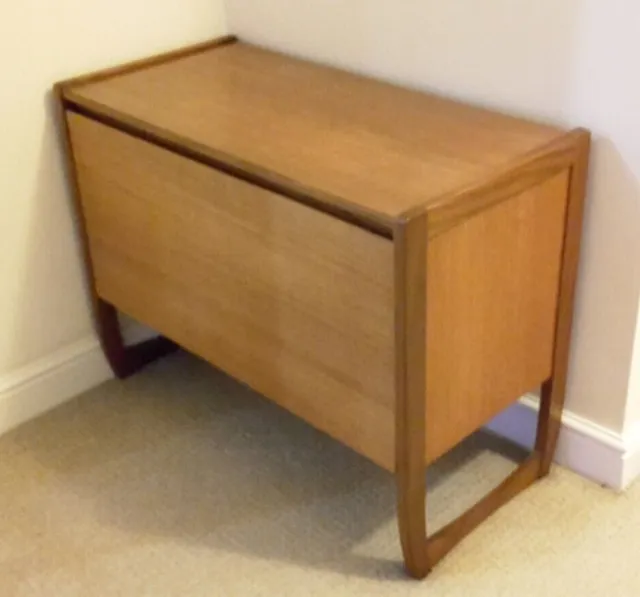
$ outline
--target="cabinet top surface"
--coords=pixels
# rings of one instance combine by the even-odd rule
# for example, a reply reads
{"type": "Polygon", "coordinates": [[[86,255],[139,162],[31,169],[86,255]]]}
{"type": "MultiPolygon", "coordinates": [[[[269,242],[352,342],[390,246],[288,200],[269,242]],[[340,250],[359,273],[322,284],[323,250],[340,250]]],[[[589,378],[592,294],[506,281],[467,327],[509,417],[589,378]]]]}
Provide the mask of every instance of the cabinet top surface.
{"type": "Polygon", "coordinates": [[[561,137],[564,131],[432,95],[407,89],[263,49],[237,41],[146,65],[107,76],[71,82],[62,89],[67,100],[96,116],[104,116],[155,137],[164,138],[270,182],[283,185],[321,201],[335,201],[355,210],[393,219],[408,210],[436,201],[446,193],[478,184],[561,137]]]}

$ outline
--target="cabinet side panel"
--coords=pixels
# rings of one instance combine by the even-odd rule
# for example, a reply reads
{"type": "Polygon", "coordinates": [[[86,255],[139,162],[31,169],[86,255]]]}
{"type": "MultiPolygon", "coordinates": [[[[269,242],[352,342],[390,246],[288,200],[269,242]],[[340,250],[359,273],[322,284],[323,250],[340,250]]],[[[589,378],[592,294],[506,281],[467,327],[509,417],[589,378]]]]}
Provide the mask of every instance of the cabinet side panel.
{"type": "Polygon", "coordinates": [[[544,182],[475,216],[429,242],[427,257],[427,366],[426,461],[433,461],[518,398],[550,377],[552,369],[553,344],[569,171],[563,171],[544,182]]]}
{"type": "Polygon", "coordinates": [[[244,382],[302,418],[390,470],[394,467],[393,364],[393,243],[381,237],[76,114],[68,114],[90,249],[99,296],[244,382]]]}

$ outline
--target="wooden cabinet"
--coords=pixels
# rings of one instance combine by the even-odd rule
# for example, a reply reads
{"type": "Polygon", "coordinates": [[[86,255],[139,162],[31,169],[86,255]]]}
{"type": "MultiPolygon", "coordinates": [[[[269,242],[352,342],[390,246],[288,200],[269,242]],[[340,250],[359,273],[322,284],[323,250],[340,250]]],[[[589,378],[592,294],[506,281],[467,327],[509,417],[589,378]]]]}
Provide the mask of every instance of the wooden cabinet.
{"type": "Polygon", "coordinates": [[[397,476],[400,536],[409,573],[420,578],[469,530],[507,499],[548,471],[556,442],[563,401],[589,139],[585,130],[568,132],[350,74],[226,38],[57,85],[66,126],[70,168],[75,184],[97,327],[107,357],[118,376],[126,376],[178,344],[199,355],[397,476]],[[537,384],[544,386],[536,451],[503,485],[451,525],[433,536],[426,533],[424,468],[537,384]],[[162,332],[163,337],[134,347],[123,346],[115,312],[120,310],[162,332]]]}

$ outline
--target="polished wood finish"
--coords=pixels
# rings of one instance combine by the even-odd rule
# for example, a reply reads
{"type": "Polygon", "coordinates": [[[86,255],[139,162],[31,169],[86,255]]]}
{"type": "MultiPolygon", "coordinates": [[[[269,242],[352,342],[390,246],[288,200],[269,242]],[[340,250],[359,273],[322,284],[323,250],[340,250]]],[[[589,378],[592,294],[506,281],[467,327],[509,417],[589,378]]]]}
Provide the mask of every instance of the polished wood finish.
{"type": "Polygon", "coordinates": [[[425,426],[426,350],[427,330],[425,305],[427,284],[427,215],[424,213],[408,221],[399,223],[394,234],[395,260],[396,348],[396,473],[398,504],[398,524],[405,565],[410,574],[417,578],[423,578],[430,570],[426,549],[426,516],[425,509],[426,489],[425,466],[425,426]]]}
{"type": "Polygon", "coordinates": [[[63,95],[63,84],[57,84],[54,89],[54,95],[56,122],[61,132],[60,137],[63,147],[65,174],[72,198],[75,204],[77,217],[76,226],[80,241],[90,304],[94,328],[104,354],[114,374],[121,379],[131,376],[150,363],[176,350],[179,346],[162,336],[151,338],[131,346],[126,345],[123,338],[116,309],[97,295],[93,264],[89,252],[89,238],[81,202],[81,195],[78,184],[77,169],[74,160],[68,123],[65,113],[63,95]]]}
{"type": "Polygon", "coordinates": [[[156,67],[161,64],[173,61],[217,48],[237,41],[237,37],[232,35],[225,35],[214,39],[208,40],[185,47],[158,54],[150,57],[146,57],[113,67],[103,69],[59,82],[57,86],[63,96],[67,90],[90,84],[93,84],[113,79],[113,78],[152,67],[156,67]]]}
{"type": "Polygon", "coordinates": [[[558,434],[566,381],[571,322],[589,144],[586,130],[564,131],[307,62],[226,38],[68,82],[57,88],[70,131],[70,166],[77,183],[77,204],[96,321],[104,350],[116,372],[129,372],[155,356],[148,348],[124,350],[115,309],[129,313],[397,475],[399,532],[407,571],[421,579],[452,547],[492,512],[549,470],[558,434]],[[526,391],[540,384],[543,390],[535,453],[512,476],[466,513],[433,536],[427,536],[425,467],[526,391]]]}
{"type": "Polygon", "coordinates": [[[389,470],[394,469],[393,424],[393,247],[392,242],[77,115],[69,116],[98,295],[203,357],[389,470]]]}
{"type": "Polygon", "coordinates": [[[553,375],[542,385],[540,412],[540,420],[536,440],[536,448],[541,454],[540,475],[544,477],[549,471],[559,434],[566,390],[575,290],[576,285],[584,206],[590,145],[590,134],[586,131],[577,131],[575,160],[572,165],[564,230],[564,239],[561,276],[557,308],[553,363],[553,375]]]}
{"type": "MultiPolygon", "coordinates": [[[[575,130],[567,133],[544,146],[522,156],[501,170],[493,172],[484,180],[473,185],[461,188],[441,197],[429,207],[429,236],[434,237],[457,225],[476,214],[548,180],[558,173],[569,169],[576,157],[576,145],[582,130],[575,130]]],[[[410,217],[410,211],[405,216],[410,217]]]]}
{"type": "Polygon", "coordinates": [[[66,88],[66,100],[96,116],[103,115],[157,138],[167,139],[279,187],[288,187],[322,205],[336,205],[357,217],[378,219],[378,223],[393,229],[392,219],[413,207],[439,202],[444,193],[455,191],[510,165],[512,161],[558,138],[562,133],[552,127],[532,123],[493,112],[302,61],[242,43],[235,43],[93,84],[66,88]]]}
{"type": "Polygon", "coordinates": [[[427,307],[427,425],[426,462],[430,463],[487,422],[510,404],[515,396],[520,396],[551,376],[556,305],[558,292],[568,180],[568,171],[563,171],[546,181],[476,215],[446,233],[430,240],[428,250],[427,307]]]}
{"type": "Polygon", "coordinates": [[[281,195],[302,204],[337,217],[346,222],[351,223],[387,238],[391,238],[392,232],[393,220],[382,214],[375,213],[348,205],[339,198],[326,197],[322,201],[307,192],[301,185],[289,184],[285,181],[278,181],[260,176],[254,169],[245,169],[237,165],[229,163],[207,151],[192,144],[184,144],[174,135],[154,132],[147,129],[134,126],[113,116],[95,113],[65,99],[65,104],[70,111],[77,113],[138,138],[199,163],[203,164],[264,189],[281,195]]]}

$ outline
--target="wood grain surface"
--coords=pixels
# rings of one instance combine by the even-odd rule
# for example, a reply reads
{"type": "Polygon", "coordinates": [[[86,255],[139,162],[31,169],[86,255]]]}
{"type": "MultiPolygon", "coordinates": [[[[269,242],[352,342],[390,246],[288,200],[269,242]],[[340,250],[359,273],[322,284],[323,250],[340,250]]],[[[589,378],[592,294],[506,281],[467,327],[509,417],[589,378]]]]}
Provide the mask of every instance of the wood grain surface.
{"type": "Polygon", "coordinates": [[[476,181],[467,187],[462,187],[437,199],[428,205],[429,219],[429,237],[432,238],[459,224],[465,220],[479,213],[542,183],[562,171],[570,168],[575,160],[580,137],[585,133],[580,129],[575,129],[512,162],[502,170],[494,171],[483,181],[476,181]]]}
{"type": "Polygon", "coordinates": [[[164,138],[274,184],[285,186],[322,203],[340,205],[358,215],[377,214],[382,221],[439,198],[449,192],[486,179],[493,171],[500,171],[520,157],[561,136],[560,130],[439,97],[406,89],[262,49],[243,43],[234,43],[92,83],[64,88],[66,100],[76,107],[159,139],[164,138]]]}
{"type": "Polygon", "coordinates": [[[71,88],[106,81],[125,74],[129,74],[144,69],[157,66],[163,63],[173,61],[205,51],[210,51],[218,47],[236,42],[237,38],[230,34],[173,50],[131,61],[126,63],[85,74],[56,83],[63,93],[71,88]]]}
{"type": "Polygon", "coordinates": [[[397,225],[394,236],[395,266],[396,350],[396,476],[398,503],[398,524],[405,565],[409,573],[415,578],[424,578],[430,569],[426,548],[426,527],[425,428],[426,404],[425,399],[426,379],[426,326],[427,230],[427,214],[423,213],[397,225]]]}
{"type": "Polygon", "coordinates": [[[539,422],[535,448],[541,452],[540,475],[544,476],[549,472],[560,430],[567,380],[575,294],[578,272],[578,266],[590,149],[590,134],[587,130],[576,131],[576,155],[570,171],[570,182],[568,192],[568,203],[562,252],[562,269],[557,310],[553,357],[553,375],[542,387],[539,422]]]}
{"type": "MultiPolygon", "coordinates": [[[[94,305],[105,350],[124,362],[116,308],[143,322],[397,475],[399,531],[406,565],[410,575],[420,578],[477,524],[549,469],[559,430],[565,387],[589,144],[588,132],[562,130],[279,54],[226,37],[64,82],[55,87],[66,114],[78,206],[94,305]],[[427,539],[425,467],[541,382],[544,386],[535,454],[491,494],[437,534],[427,539]]],[[[144,346],[138,356],[151,357],[144,346]]]]}
{"type": "Polygon", "coordinates": [[[426,461],[432,462],[523,394],[544,382],[551,376],[557,299],[558,295],[568,179],[567,169],[543,183],[477,215],[429,242],[427,264],[427,436],[426,461]]]}
{"type": "Polygon", "coordinates": [[[292,412],[390,470],[394,469],[394,377],[393,246],[390,241],[72,113],[68,115],[98,295],[292,411],[292,412]]]}
{"type": "Polygon", "coordinates": [[[76,226],[85,273],[94,328],[98,337],[104,354],[112,370],[117,377],[124,378],[135,373],[151,362],[177,349],[177,345],[162,337],[155,337],[134,345],[126,345],[121,331],[119,318],[115,309],[97,296],[93,268],[89,253],[89,241],[81,201],[81,194],[78,186],[77,171],[71,146],[70,133],[64,107],[62,84],[54,86],[55,111],[56,123],[60,129],[64,160],[64,172],[75,210],[76,226]]]}

